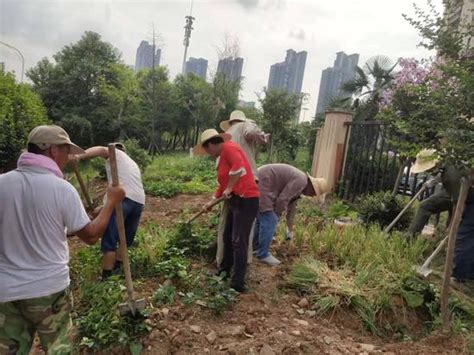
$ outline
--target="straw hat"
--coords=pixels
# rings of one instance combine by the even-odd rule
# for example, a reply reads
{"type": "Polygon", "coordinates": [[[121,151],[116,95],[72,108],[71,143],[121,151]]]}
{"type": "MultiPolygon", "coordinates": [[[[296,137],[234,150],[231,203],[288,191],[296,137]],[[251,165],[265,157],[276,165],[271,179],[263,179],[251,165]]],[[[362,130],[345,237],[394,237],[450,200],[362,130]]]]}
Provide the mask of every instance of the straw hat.
{"type": "Polygon", "coordinates": [[[210,139],[215,137],[219,137],[223,138],[224,142],[228,141],[231,139],[231,135],[227,133],[218,133],[217,130],[213,129],[207,129],[201,133],[200,140],[200,141],[193,149],[193,154],[196,155],[208,155],[203,146],[203,142],[204,143],[210,139]]]}
{"type": "Polygon", "coordinates": [[[230,118],[227,120],[223,121],[220,123],[220,127],[223,131],[227,131],[229,128],[231,124],[231,122],[244,122],[248,120],[243,112],[239,110],[235,110],[230,114],[230,118]]]}
{"type": "Polygon", "coordinates": [[[436,154],[436,149],[423,149],[417,154],[415,163],[411,168],[411,173],[416,174],[429,170],[436,166],[439,160],[436,154]]]}
{"type": "Polygon", "coordinates": [[[312,177],[309,173],[306,173],[316,193],[316,196],[319,197],[323,195],[328,192],[330,190],[326,179],[322,178],[316,178],[312,177]]]}

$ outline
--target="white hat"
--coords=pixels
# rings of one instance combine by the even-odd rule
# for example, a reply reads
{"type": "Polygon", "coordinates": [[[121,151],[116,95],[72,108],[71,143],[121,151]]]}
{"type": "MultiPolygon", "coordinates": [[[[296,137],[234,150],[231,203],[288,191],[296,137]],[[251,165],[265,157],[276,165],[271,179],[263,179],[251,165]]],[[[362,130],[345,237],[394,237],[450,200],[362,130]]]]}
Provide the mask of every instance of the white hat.
{"type": "Polygon", "coordinates": [[[436,149],[423,149],[417,154],[415,163],[411,168],[410,173],[417,174],[429,170],[436,166],[436,165],[439,160],[436,154],[436,149]]]}
{"type": "Polygon", "coordinates": [[[70,154],[83,154],[86,152],[84,150],[72,142],[67,132],[63,128],[56,125],[43,125],[35,127],[29,134],[28,142],[37,146],[42,150],[48,149],[52,145],[61,145],[66,144],[70,146],[70,154]]]}
{"type": "Polygon", "coordinates": [[[218,133],[217,130],[213,129],[207,129],[201,133],[200,139],[200,143],[197,144],[193,149],[193,154],[196,155],[208,155],[203,146],[203,142],[204,143],[210,139],[216,137],[221,137],[224,141],[225,142],[230,140],[231,139],[231,135],[227,133],[218,133]]]}
{"type": "Polygon", "coordinates": [[[326,179],[322,178],[316,178],[312,177],[309,173],[306,173],[312,185],[317,197],[321,197],[320,196],[325,194],[325,193],[329,192],[329,187],[326,179]]]}
{"type": "Polygon", "coordinates": [[[243,112],[239,110],[235,110],[230,114],[230,118],[227,120],[221,122],[219,126],[223,131],[227,131],[229,128],[232,122],[238,121],[239,122],[243,122],[247,121],[247,119],[244,113],[245,112],[243,112]]]}

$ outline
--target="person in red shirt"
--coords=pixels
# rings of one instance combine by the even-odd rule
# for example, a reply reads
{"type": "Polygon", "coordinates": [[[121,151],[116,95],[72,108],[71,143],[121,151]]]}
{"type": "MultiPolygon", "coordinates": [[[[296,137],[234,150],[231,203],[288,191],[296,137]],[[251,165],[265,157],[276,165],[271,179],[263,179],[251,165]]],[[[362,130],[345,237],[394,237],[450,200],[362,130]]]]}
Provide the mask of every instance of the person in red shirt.
{"type": "MultiPolygon", "coordinates": [[[[215,158],[219,158],[217,166],[217,179],[219,185],[214,195],[214,199],[223,196],[229,201],[229,212],[227,216],[224,233],[224,257],[218,271],[219,275],[229,276],[232,268],[234,269],[229,286],[239,292],[245,292],[245,277],[247,265],[247,257],[250,231],[258,212],[260,194],[254,178],[250,164],[246,155],[239,145],[230,141],[231,135],[226,133],[219,134],[215,129],[208,129],[201,134],[201,142],[192,150],[195,155],[203,155],[207,154],[215,158]]],[[[209,208],[210,203],[204,207],[209,208]]]]}

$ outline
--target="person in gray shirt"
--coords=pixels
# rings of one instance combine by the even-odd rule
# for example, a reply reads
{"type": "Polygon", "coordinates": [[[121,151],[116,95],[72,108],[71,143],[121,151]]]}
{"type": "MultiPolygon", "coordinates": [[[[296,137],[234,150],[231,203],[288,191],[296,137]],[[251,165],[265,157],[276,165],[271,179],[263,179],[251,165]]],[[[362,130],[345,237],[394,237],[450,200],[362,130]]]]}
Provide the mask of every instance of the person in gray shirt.
{"type": "Polygon", "coordinates": [[[256,225],[254,239],[256,243],[256,254],[259,261],[266,263],[272,266],[280,265],[280,261],[269,253],[269,248],[279,220],[285,212],[286,213],[287,227],[287,239],[291,239],[293,231],[293,227],[296,210],[297,202],[301,195],[312,196],[320,196],[328,192],[328,188],[327,181],[322,178],[315,178],[288,164],[270,164],[262,166],[258,169],[257,174],[259,180],[260,199],[259,212],[256,225]]]}

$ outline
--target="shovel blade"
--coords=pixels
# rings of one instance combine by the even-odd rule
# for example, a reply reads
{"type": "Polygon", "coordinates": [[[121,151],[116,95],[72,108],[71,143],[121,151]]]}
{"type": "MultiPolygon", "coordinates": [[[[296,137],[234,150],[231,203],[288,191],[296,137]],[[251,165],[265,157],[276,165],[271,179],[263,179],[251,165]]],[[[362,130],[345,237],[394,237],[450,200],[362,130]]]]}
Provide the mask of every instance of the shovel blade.
{"type": "Polygon", "coordinates": [[[426,278],[427,277],[432,273],[432,269],[429,268],[424,266],[416,266],[416,268],[415,269],[418,274],[426,278]]]}
{"type": "Polygon", "coordinates": [[[139,299],[137,300],[130,300],[129,302],[120,304],[119,307],[119,311],[121,316],[123,316],[130,313],[134,316],[135,315],[137,311],[143,310],[145,307],[145,299],[139,299]]]}

